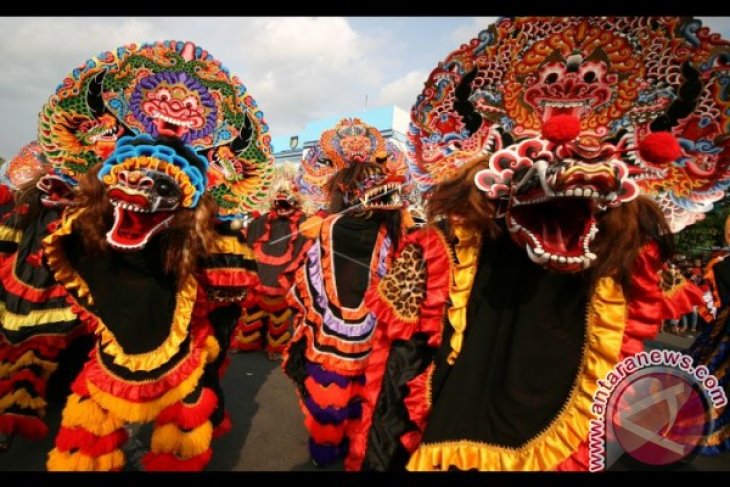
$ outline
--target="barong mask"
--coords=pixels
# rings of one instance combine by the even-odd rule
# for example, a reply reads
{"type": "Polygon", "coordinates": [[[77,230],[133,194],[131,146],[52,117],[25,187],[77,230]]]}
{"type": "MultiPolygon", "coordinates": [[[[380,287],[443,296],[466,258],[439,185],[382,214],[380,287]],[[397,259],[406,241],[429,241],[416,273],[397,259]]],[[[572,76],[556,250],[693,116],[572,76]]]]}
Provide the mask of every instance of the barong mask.
{"type": "Polygon", "coordinates": [[[50,163],[69,180],[76,180],[93,166],[106,160],[122,137],[147,134],[153,137],[177,137],[209,161],[207,188],[218,205],[218,219],[234,220],[266,204],[273,176],[270,136],[261,111],[242,83],[204,49],[190,42],[165,41],[161,42],[128,45],[90,59],[64,79],[42,111],[39,128],[39,141],[50,163]]]}
{"type": "Polygon", "coordinates": [[[114,207],[114,223],[106,238],[110,245],[118,250],[129,251],[142,249],[151,237],[166,229],[178,208],[195,208],[206,186],[207,161],[192,150],[182,151],[146,136],[139,136],[135,138],[125,137],[120,140],[114,153],[105,162],[98,176],[106,189],[106,196],[114,207]]]}
{"type": "Polygon", "coordinates": [[[724,88],[729,75],[730,44],[690,17],[576,17],[570,18],[524,17],[500,19],[448,56],[431,73],[412,110],[408,147],[410,171],[421,189],[460,176],[461,168],[479,160],[488,160],[490,166],[475,176],[475,183],[495,204],[515,242],[526,250],[533,261],[556,271],[575,272],[590,266],[595,258],[589,246],[596,234],[596,215],[632,199],[642,192],[658,202],[674,233],[703,218],[730,185],[730,144],[727,135],[730,100],[724,88]]]}
{"type": "MultiPolygon", "coordinates": [[[[338,171],[354,164],[371,163],[383,166],[383,174],[388,173],[397,178],[399,183],[405,183],[401,189],[409,191],[413,186],[410,181],[404,154],[393,141],[385,139],[377,129],[356,118],[341,120],[335,127],[322,133],[319,142],[305,152],[296,178],[296,182],[307,199],[315,206],[324,208],[330,198],[325,189],[331,179],[338,171]]],[[[375,185],[381,182],[375,180],[381,177],[375,174],[379,172],[375,169],[369,184],[365,180],[353,184],[361,186],[362,194],[356,196],[354,188],[347,204],[352,205],[364,194],[365,184],[375,185]]],[[[374,202],[375,192],[367,197],[368,202],[374,202]]],[[[347,192],[347,188],[342,187],[343,192],[347,192]]],[[[398,202],[398,209],[403,205],[398,202]]]]}

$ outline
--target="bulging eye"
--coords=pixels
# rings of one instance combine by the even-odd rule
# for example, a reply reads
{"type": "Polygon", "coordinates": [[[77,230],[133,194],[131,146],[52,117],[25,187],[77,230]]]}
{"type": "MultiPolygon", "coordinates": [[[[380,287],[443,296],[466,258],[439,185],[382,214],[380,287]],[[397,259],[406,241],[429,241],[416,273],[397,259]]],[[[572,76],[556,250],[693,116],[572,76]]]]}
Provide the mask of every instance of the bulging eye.
{"type": "Polygon", "coordinates": [[[189,109],[192,110],[196,109],[198,105],[196,97],[190,96],[184,99],[184,106],[189,109]]]}
{"type": "Polygon", "coordinates": [[[157,92],[157,99],[161,101],[169,101],[171,98],[170,92],[166,89],[162,89],[157,92]]]}
{"type": "Polygon", "coordinates": [[[552,72],[546,76],[545,81],[547,84],[551,84],[557,81],[558,79],[558,74],[554,72],[552,72]]]}
{"type": "Polygon", "coordinates": [[[730,55],[726,54],[719,54],[713,61],[713,67],[716,68],[727,68],[730,64],[730,55]]]}
{"type": "Polygon", "coordinates": [[[155,187],[156,192],[162,197],[168,198],[177,195],[177,188],[171,182],[164,180],[160,180],[156,182],[155,187]]]}
{"type": "Polygon", "coordinates": [[[595,72],[591,70],[583,74],[583,80],[587,83],[593,83],[596,79],[597,77],[595,72]]]}

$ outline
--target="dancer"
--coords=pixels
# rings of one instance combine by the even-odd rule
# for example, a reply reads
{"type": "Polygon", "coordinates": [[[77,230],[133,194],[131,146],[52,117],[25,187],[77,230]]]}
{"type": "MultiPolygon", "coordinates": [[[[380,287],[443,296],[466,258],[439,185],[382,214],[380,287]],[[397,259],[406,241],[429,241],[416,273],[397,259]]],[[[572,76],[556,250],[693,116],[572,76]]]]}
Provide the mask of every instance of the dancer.
{"type": "Polygon", "coordinates": [[[246,228],[247,240],[255,255],[260,283],[255,293],[251,293],[245,312],[236,329],[231,348],[241,351],[249,351],[265,349],[270,358],[276,359],[286,346],[291,336],[293,311],[286,302],[286,295],[292,286],[294,274],[303,259],[309,242],[299,230],[306,216],[302,208],[302,199],[298,187],[293,181],[293,176],[281,169],[273,186],[270,211],[254,219],[246,228]]]}
{"type": "Polygon", "coordinates": [[[211,460],[210,439],[230,426],[224,411],[219,378],[224,369],[226,349],[246,296],[257,284],[255,262],[237,220],[261,203],[271,183],[272,172],[268,130],[255,103],[240,82],[203,49],[189,42],[170,41],[122,47],[90,60],[64,82],[42,111],[39,140],[49,161],[66,176],[79,178],[77,205],[65,212],[53,233],[44,240],[45,257],[57,281],[62,284],[74,312],[96,335],[96,343],[68,398],[53,451],[46,462],[50,470],[113,470],[123,468],[127,424],[154,422],[151,449],[142,462],[147,470],[200,470],[211,460]]]}
{"type": "Polygon", "coordinates": [[[374,317],[363,301],[365,291],[383,276],[405,233],[402,217],[404,211],[400,188],[403,176],[390,172],[385,158],[376,163],[375,154],[385,150],[385,142],[378,130],[355,119],[343,119],[334,129],[323,132],[318,146],[313,149],[328,159],[326,166],[338,169],[324,188],[330,199],[327,217],[323,219],[316,241],[307,252],[304,263],[297,272],[290,302],[299,311],[294,334],[285,357],[284,370],[297,384],[301,406],[310,437],[309,444],[310,455],[316,465],[328,465],[347,454],[349,432],[360,417],[360,390],[364,383],[364,371],[370,352],[375,325],[374,317]]]}
{"type": "MultiPolygon", "coordinates": [[[[728,45],[702,28],[698,46],[690,37],[699,23],[693,19],[593,18],[521,18],[500,20],[451,55],[433,71],[413,109],[409,145],[419,183],[435,185],[428,198],[429,228],[411,234],[386,276],[367,293],[365,303],[378,320],[365,376],[362,420],[354,434],[346,467],[351,470],[473,470],[586,470],[590,406],[598,381],[625,357],[642,350],[644,340],[657,334],[663,319],[676,318],[691,310],[687,301],[670,300],[661,288],[659,272],[671,254],[671,233],[707,211],[708,205],[675,205],[680,183],[700,184],[689,168],[699,161],[724,163],[722,157],[676,140],[698,136],[685,122],[693,120],[698,99],[727,108],[727,103],[712,97],[717,80],[699,86],[700,70],[721,70],[703,59],[715,44],[722,51],[728,45]],[[640,194],[640,187],[663,206],[640,194]]],[[[723,171],[705,171],[704,187],[722,187],[723,171]]]]}
{"type": "Polygon", "coordinates": [[[59,366],[59,355],[78,337],[86,331],[65,299],[63,287],[57,283],[43,261],[41,242],[66,206],[73,203],[73,190],[63,179],[54,174],[39,145],[34,142],[23,147],[19,154],[5,165],[3,171],[4,192],[0,204],[0,298],[0,452],[8,448],[15,433],[30,439],[40,439],[48,433],[48,427],[44,420],[49,379],[59,366]]]}
{"type": "MultiPolygon", "coordinates": [[[[704,365],[719,381],[719,385],[724,388],[726,396],[730,396],[728,373],[730,366],[730,327],[728,318],[730,313],[730,253],[726,250],[709,262],[705,274],[705,280],[709,288],[707,294],[707,306],[701,307],[702,315],[708,324],[690,347],[689,353],[693,357],[695,365],[704,365]]],[[[716,455],[730,450],[730,408],[725,406],[718,410],[713,410],[711,429],[702,444],[700,452],[706,455],[716,455]]],[[[730,216],[725,221],[724,241],[726,246],[730,246],[730,216]]]]}

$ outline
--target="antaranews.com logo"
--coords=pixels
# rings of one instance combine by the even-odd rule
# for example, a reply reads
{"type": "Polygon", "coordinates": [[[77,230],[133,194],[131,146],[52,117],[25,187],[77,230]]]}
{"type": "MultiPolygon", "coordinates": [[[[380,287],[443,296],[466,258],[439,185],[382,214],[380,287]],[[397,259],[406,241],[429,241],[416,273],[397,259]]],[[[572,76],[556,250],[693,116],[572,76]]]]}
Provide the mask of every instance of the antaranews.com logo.
{"type": "Polygon", "coordinates": [[[598,388],[594,394],[591,410],[596,417],[590,421],[589,446],[589,471],[594,472],[606,469],[625,453],[648,465],[667,465],[680,461],[692,453],[703,440],[710,428],[712,419],[711,408],[721,408],[727,404],[727,397],[717,378],[704,365],[694,366],[693,358],[678,351],[666,350],[653,350],[628,357],[621,361],[602,379],[597,381],[598,388]]]}

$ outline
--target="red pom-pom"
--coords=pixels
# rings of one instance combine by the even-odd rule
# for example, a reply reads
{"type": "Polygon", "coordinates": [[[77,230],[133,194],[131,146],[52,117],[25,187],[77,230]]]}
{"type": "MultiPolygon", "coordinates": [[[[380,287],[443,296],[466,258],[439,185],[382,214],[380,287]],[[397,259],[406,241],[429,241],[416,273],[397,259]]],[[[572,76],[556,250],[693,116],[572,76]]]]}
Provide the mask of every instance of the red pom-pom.
{"type": "Polygon", "coordinates": [[[647,161],[658,164],[664,164],[672,162],[679,158],[682,154],[681,148],[676,138],[670,132],[655,132],[649,134],[640,142],[638,150],[642,158],[647,161]]]}
{"type": "Polygon", "coordinates": [[[8,203],[12,200],[12,193],[10,189],[6,186],[4,184],[0,184],[0,205],[4,205],[8,203]]]}
{"type": "Polygon", "coordinates": [[[560,144],[568,142],[575,139],[580,132],[580,119],[572,115],[555,115],[545,122],[542,128],[542,136],[549,141],[560,144]]]}

